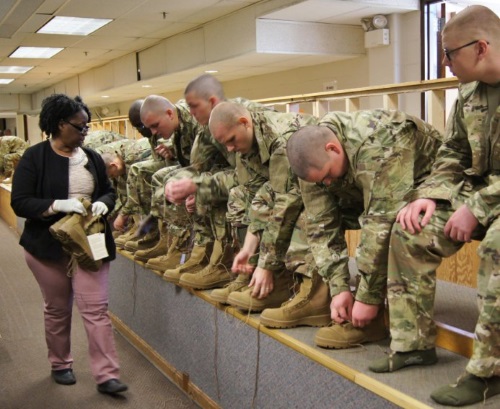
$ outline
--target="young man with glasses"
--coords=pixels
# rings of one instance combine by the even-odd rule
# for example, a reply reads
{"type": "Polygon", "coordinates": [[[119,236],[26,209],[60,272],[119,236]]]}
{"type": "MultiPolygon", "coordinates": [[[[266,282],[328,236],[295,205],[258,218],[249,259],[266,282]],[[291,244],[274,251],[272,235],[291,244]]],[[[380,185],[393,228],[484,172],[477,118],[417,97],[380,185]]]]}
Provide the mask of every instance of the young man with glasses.
{"type": "Polygon", "coordinates": [[[477,252],[480,259],[477,296],[480,311],[476,328],[472,355],[465,372],[455,384],[442,387],[431,393],[431,398],[442,405],[461,406],[480,402],[500,392],[500,279],[500,127],[500,18],[485,6],[471,6],[454,16],[445,26],[442,33],[445,56],[443,61],[460,81],[459,95],[448,120],[445,141],[439,152],[431,174],[410,197],[411,202],[399,212],[391,237],[388,276],[388,293],[392,342],[390,355],[373,363],[369,368],[375,372],[392,372],[410,365],[434,364],[427,358],[435,343],[436,329],[432,318],[435,287],[435,272],[442,259],[456,253],[466,241],[482,240],[477,252]]]}

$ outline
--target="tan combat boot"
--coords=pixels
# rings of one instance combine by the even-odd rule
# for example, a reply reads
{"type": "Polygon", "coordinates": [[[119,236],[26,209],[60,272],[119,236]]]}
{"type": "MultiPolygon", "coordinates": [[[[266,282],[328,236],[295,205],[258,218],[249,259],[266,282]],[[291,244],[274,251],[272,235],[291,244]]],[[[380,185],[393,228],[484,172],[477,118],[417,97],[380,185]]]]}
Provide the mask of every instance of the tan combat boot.
{"type": "Polygon", "coordinates": [[[375,319],[366,326],[362,328],[355,327],[349,322],[338,324],[333,322],[331,326],[319,329],[315,336],[315,344],[323,348],[340,349],[355,347],[368,342],[373,342],[385,339],[389,334],[385,322],[385,307],[381,306],[375,319]]]}
{"type": "Polygon", "coordinates": [[[180,285],[196,289],[209,289],[223,286],[231,280],[231,269],[233,258],[233,249],[229,244],[223,245],[221,241],[216,240],[210,260],[209,264],[200,271],[195,273],[185,273],[181,275],[179,282],[180,285]]]}
{"type": "MultiPolygon", "coordinates": [[[[158,219],[158,226],[159,238],[155,245],[151,247],[145,249],[141,249],[137,250],[134,254],[134,260],[146,263],[150,259],[161,256],[167,254],[169,247],[169,236],[168,231],[167,224],[160,219],[158,219]]],[[[127,242],[125,247],[127,249],[127,242]]]]}
{"type": "Polygon", "coordinates": [[[190,256],[186,263],[178,265],[174,268],[165,270],[163,277],[168,282],[178,283],[182,274],[194,272],[202,269],[209,264],[210,257],[213,247],[213,243],[209,243],[204,246],[199,246],[195,245],[193,248],[190,256]]]}
{"type": "Polygon", "coordinates": [[[260,317],[260,323],[267,327],[276,328],[291,328],[301,325],[319,327],[328,325],[331,321],[330,304],[331,300],[328,286],[315,271],[312,278],[304,276],[298,293],[291,299],[287,301],[279,308],[269,308],[264,310],[260,317]]]}
{"type": "Polygon", "coordinates": [[[140,216],[138,215],[133,215],[132,217],[133,221],[132,225],[129,230],[122,234],[116,238],[115,239],[115,244],[117,248],[123,249],[125,245],[125,243],[135,237],[137,231],[139,227],[140,221],[140,216]]]}
{"type": "Polygon", "coordinates": [[[251,275],[247,274],[238,274],[236,278],[228,284],[225,285],[224,288],[219,289],[215,289],[210,293],[210,297],[212,300],[223,304],[227,304],[227,300],[230,294],[234,292],[241,292],[247,290],[251,279],[251,275]]]}
{"type": "Polygon", "coordinates": [[[134,253],[139,250],[146,250],[156,246],[160,238],[159,229],[157,227],[150,231],[145,234],[146,235],[140,236],[137,240],[134,238],[126,242],[124,246],[124,250],[134,253]]]}
{"type": "Polygon", "coordinates": [[[165,270],[173,268],[179,264],[181,260],[182,256],[186,254],[188,250],[189,238],[189,232],[186,233],[188,234],[184,233],[181,237],[175,236],[172,237],[172,241],[168,249],[168,252],[165,254],[148,260],[145,266],[150,269],[154,270],[159,271],[163,274],[165,270]]]}
{"type": "Polygon", "coordinates": [[[259,312],[267,308],[273,308],[281,306],[282,303],[289,299],[290,295],[290,289],[292,285],[289,273],[281,273],[278,277],[274,277],[274,288],[272,292],[263,299],[259,299],[255,297],[252,297],[253,288],[249,288],[241,292],[232,292],[227,299],[227,303],[235,307],[246,311],[259,312]]]}

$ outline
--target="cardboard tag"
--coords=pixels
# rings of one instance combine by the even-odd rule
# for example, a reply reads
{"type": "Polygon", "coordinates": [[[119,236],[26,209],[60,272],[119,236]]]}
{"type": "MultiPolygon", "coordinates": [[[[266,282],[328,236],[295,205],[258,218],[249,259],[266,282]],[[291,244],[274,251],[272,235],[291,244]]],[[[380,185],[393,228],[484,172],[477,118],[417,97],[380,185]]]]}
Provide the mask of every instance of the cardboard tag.
{"type": "Polygon", "coordinates": [[[105,242],[105,233],[98,233],[87,236],[89,244],[94,260],[99,260],[108,257],[108,254],[105,242]]]}

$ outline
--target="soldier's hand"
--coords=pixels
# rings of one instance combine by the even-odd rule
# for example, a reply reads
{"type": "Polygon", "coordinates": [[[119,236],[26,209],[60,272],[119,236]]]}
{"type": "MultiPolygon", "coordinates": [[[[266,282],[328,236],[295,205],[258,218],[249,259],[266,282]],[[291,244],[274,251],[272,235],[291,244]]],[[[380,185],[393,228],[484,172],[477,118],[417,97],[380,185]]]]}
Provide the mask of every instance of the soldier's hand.
{"type": "Polygon", "coordinates": [[[273,291],[274,287],[273,275],[272,271],[258,267],[257,267],[254,272],[248,288],[253,288],[251,296],[260,299],[266,298],[269,293],[273,291]]]}
{"type": "Polygon", "coordinates": [[[343,291],[332,298],[331,305],[330,304],[331,312],[331,316],[332,320],[339,324],[343,323],[352,319],[352,311],[354,300],[351,291],[343,291]]]}
{"type": "Polygon", "coordinates": [[[187,178],[168,182],[165,186],[165,196],[168,201],[175,204],[179,205],[183,203],[189,196],[194,194],[198,190],[196,185],[190,178],[187,178]]]}
{"type": "Polygon", "coordinates": [[[354,326],[362,328],[371,322],[375,318],[377,314],[379,309],[379,305],[372,305],[363,303],[359,301],[355,301],[352,311],[352,319],[351,321],[354,326]]]}
{"type": "Polygon", "coordinates": [[[455,241],[464,242],[470,242],[472,234],[474,230],[478,224],[478,220],[465,204],[461,206],[461,207],[454,212],[447,222],[444,228],[444,234],[449,238],[455,241]]]}
{"type": "Polygon", "coordinates": [[[413,234],[422,230],[429,221],[436,208],[436,202],[431,199],[418,199],[410,203],[400,210],[395,221],[400,223],[402,228],[413,234]],[[420,221],[421,213],[425,213],[423,216],[420,221]]]}
{"type": "Polygon", "coordinates": [[[124,231],[125,227],[126,224],[128,220],[128,216],[126,216],[122,214],[118,214],[114,221],[113,225],[114,229],[120,231],[124,231]]]}
{"type": "Polygon", "coordinates": [[[155,150],[158,154],[160,156],[165,159],[170,160],[174,158],[175,156],[171,149],[168,147],[164,145],[160,144],[155,149],[155,150]]]}
{"type": "Polygon", "coordinates": [[[189,213],[194,213],[196,209],[196,203],[195,196],[193,195],[189,195],[185,202],[185,205],[188,212],[189,213]]]}
{"type": "Polygon", "coordinates": [[[86,216],[87,212],[84,206],[81,201],[75,198],[63,200],[56,200],[53,202],[52,207],[55,212],[72,213],[77,213],[86,216]]]}
{"type": "Polygon", "coordinates": [[[249,260],[252,255],[243,248],[238,253],[234,258],[232,266],[232,271],[235,273],[251,274],[254,270],[256,266],[249,264],[249,260]]]}

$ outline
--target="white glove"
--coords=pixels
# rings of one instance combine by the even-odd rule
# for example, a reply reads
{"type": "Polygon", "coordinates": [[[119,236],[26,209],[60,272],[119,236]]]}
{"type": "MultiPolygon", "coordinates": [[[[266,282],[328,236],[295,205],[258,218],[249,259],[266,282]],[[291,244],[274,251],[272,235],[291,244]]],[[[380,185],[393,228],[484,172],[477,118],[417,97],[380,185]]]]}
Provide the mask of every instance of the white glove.
{"type": "Polygon", "coordinates": [[[87,213],[86,210],[82,202],[75,198],[70,199],[62,200],[55,200],[52,205],[53,210],[57,212],[70,213],[79,213],[86,217],[87,213]]]}
{"type": "Polygon", "coordinates": [[[97,201],[92,204],[92,212],[93,216],[97,216],[104,215],[108,213],[108,207],[104,203],[100,201],[97,201]]]}

